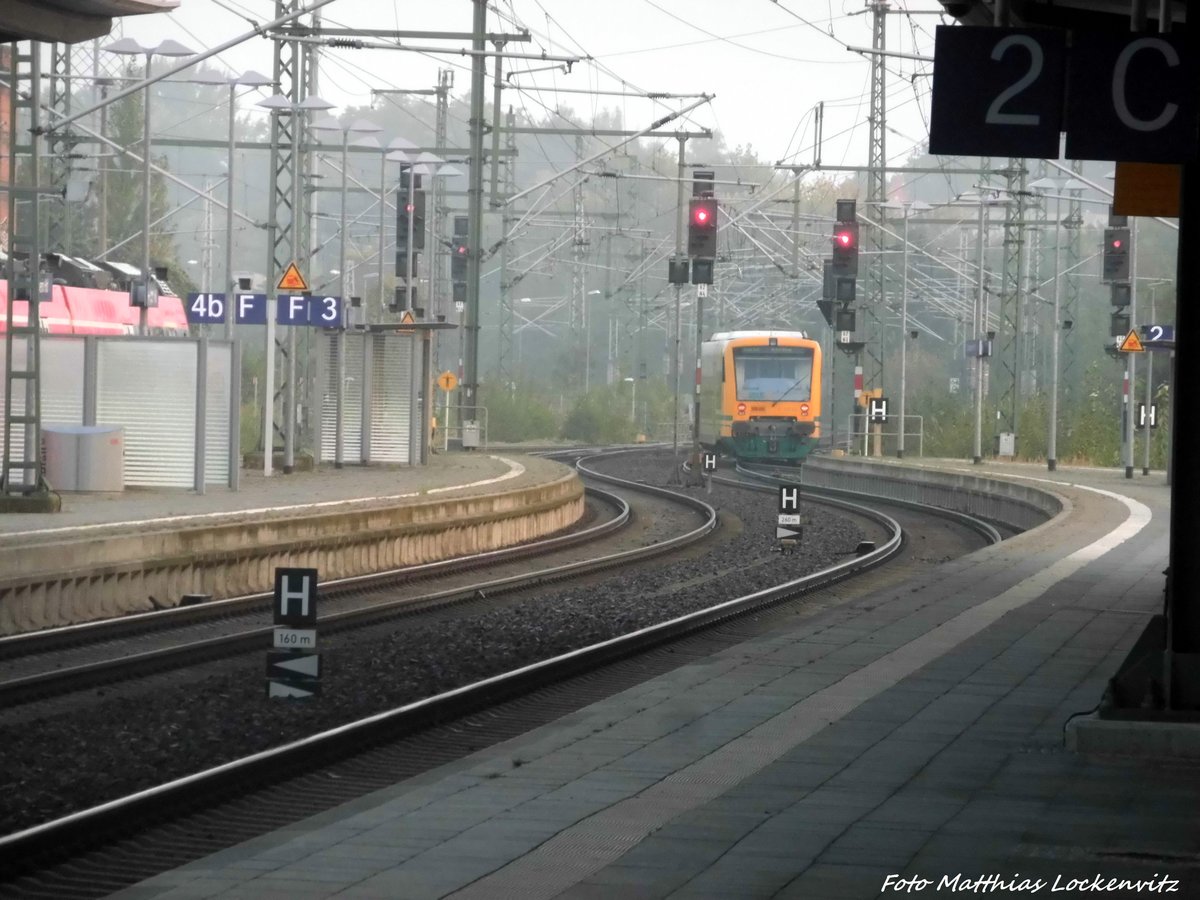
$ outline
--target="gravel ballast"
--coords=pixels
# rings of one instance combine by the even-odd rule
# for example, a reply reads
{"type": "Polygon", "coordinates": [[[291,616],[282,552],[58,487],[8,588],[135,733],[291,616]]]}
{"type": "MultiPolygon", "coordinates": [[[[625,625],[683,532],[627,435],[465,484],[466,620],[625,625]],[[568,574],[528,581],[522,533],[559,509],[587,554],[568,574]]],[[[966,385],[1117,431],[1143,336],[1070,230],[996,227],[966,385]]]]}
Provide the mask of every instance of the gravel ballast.
{"type": "MultiPolygon", "coordinates": [[[[90,704],[30,721],[12,722],[0,711],[0,741],[6,762],[0,774],[0,834],[6,834],[467,683],[731,599],[820,569],[851,554],[863,536],[857,524],[820,508],[803,513],[804,540],[799,550],[787,554],[775,551],[776,495],[714,486],[710,494],[693,486],[674,489],[698,495],[718,509],[724,523],[713,539],[681,560],[628,568],[600,582],[556,588],[492,611],[435,623],[404,621],[383,638],[332,637],[322,641],[322,695],[306,701],[268,700],[265,696],[265,657],[221,664],[191,678],[172,675],[148,690],[145,685],[98,689],[90,704]]],[[[636,454],[607,460],[601,468],[626,478],[666,486],[670,474],[671,454],[636,454]]]]}

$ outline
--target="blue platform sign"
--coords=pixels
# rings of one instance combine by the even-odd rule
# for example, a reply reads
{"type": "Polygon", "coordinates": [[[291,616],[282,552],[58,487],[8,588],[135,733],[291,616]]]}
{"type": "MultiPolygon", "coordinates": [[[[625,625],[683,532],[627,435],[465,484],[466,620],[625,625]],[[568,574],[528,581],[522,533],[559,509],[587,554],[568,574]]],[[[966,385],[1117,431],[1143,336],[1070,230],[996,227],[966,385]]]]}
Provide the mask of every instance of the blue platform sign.
{"type": "Polygon", "coordinates": [[[312,327],[333,328],[338,328],[342,326],[342,298],[326,296],[310,296],[309,318],[308,323],[312,327]]]}
{"type": "MultiPolygon", "coordinates": [[[[303,295],[277,295],[276,300],[276,324],[330,328],[342,327],[343,311],[341,297],[311,297],[303,295]]],[[[221,324],[226,320],[226,295],[222,293],[193,293],[188,294],[185,310],[188,324],[221,324]]],[[[234,321],[240,325],[266,325],[268,312],[268,296],[263,293],[239,293],[234,294],[234,321]]]]}
{"type": "Polygon", "coordinates": [[[226,312],[225,293],[210,293],[190,292],[187,296],[187,300],[185,308],[186,317],[189,324],[224,324],[226,312]]]}
{"type": "Polygon", "coordinates": [[[1142,340],[1148,349],[1157,350],[1174,349],[1175,338],[1173,325],[1147,324],[1140,326],[1142,340]]]}
{"type": "Polygon", "coordinates": [[[235,294],[235,320],[236,324],[259,325],[265,325],[267,321],[267,295],[263,293],[239,293],[235,294]]]}
{"type": "Polygon", "coordinates": [[[309,305],[307,296],[299,294],[286,295],[276,295],[276,325],[304,326],[308,324],[308,313],[309,305]]]}

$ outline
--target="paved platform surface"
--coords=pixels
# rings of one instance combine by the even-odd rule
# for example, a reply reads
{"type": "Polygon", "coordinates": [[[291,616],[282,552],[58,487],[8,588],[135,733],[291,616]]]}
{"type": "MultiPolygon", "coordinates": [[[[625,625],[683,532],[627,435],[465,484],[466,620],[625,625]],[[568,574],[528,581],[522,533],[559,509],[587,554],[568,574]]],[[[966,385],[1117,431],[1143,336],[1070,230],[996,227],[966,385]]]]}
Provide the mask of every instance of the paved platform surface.
{"type": "Polygon", "coordinates": [[[585,898],[848,898],[952,895],[1091,897],[1200,896],[1200,767],[1172,760],[1075,755],[1064,750],[1064,723],[1096,706],[1104,686],[1151,615],[1161,609],[1167,549],[1169,491],[1161,474],[1125,480],[1119,472],[991,465],[966,468],[1038,478],[1068,502],[1063,516],[1024,535],[923,572],[917,578],[666,674],[514,740],[130,888],[120,898],[585,898]]]}
{"type": "Polygon", "coordinates": [[[339,470],[327,465],[311,471],[264,477],[261,470],[243,470],[239,490],[210,486],[203,495],[186,489],[130,489],[117,493],[64,493],[61,513],[0,515],[0,543],[36,538],[51,540],[65,535],[67,530],[126,526],[132,528],[176,528],[216,518],[232,520],[247,516],[288,516],[348,502],[370,504],[417,502],[457,491],[464,493],[492,493],[554,480],[566,471],[560,463],[513,453],[462,452],[434,454],[427,466],[347,466],[339,470]]]}

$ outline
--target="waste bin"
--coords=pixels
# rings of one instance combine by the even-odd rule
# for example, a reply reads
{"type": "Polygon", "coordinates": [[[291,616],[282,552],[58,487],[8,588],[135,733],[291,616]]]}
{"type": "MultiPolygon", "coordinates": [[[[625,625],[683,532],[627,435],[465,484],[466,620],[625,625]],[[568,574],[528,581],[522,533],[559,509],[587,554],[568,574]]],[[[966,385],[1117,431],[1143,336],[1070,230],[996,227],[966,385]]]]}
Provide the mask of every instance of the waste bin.
{"type": "Polygon", "coordinates": [[[124,490],[124,427],[106,425],[86,426],[48,424],[42,427],[42,468],[44,477],[53,489],[60,491],[82,491],[116,492],[124,490]]]}

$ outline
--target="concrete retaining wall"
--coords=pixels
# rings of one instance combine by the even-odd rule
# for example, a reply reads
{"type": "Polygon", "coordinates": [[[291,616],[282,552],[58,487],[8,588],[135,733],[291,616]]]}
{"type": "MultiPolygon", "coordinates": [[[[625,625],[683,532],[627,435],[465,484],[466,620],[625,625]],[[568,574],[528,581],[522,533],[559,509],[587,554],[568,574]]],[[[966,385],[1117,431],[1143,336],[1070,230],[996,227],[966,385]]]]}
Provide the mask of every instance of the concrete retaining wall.
{"type": "Polygon", "coordinates": [[[584,510],[584,488],[575,473],[566,473],[557,480],[504,492],[254,521],[237,521],[139,533],[115,526],[51,543],[0,547],[0,634],[10,634],[173,606],[187,593],[211,594],[217,599],[272,590],[275,567],[317,567],[323,580],[364,574],[505,547],[550,534],[577,522],[584,510]]]}
{"type": "Polygon", "coordinates": [[[865,492],[900,500],[916,502],[970,514],[1023,531],[1048,521],[1062,510],[1062,504],[1057,497],[1045,489],[1001,479],[972,474],[920,468],[910,465],[880,461],[810,457],[803,467],[803,482],[816,487],[865,492]]]}

